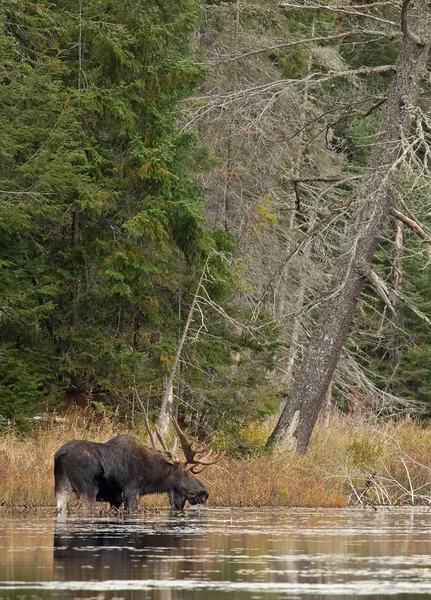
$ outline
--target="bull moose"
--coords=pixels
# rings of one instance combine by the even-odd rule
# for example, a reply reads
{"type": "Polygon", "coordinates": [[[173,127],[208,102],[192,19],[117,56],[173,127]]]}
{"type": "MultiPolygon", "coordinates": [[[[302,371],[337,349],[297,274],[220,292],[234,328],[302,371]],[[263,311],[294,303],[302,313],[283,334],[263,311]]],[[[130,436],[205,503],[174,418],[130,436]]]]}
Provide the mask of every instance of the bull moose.
{"type": "Polygon", "coordinates": [[[104,443],[99,443],[82,440],[73,440],[66,443],[54,454],[55,493],[58,514],[66,514],[68,502],[73,492],[87,507],[92,508],[97,500],[107,502],[114,508],[119,508],[123,502],[125,509],[131,512],[137,512],[139,496],[155,493],[169,493],[171,511],[184,509],[186,501],[193,505],[205,503],[209,495],[203,483],[195,476],[208,466],[220,461],[224,454],[212,455],[209,447],[193,450],[192,445],[180,428],[176,419],[172,419],[183,449],[185,461],[178,459],[166,446],[157,429],[155,430],[164,450],[147,447],[129,435],[119,435],[104,443]],[[198,459],[198,454],[205,454],[198,459]]]}

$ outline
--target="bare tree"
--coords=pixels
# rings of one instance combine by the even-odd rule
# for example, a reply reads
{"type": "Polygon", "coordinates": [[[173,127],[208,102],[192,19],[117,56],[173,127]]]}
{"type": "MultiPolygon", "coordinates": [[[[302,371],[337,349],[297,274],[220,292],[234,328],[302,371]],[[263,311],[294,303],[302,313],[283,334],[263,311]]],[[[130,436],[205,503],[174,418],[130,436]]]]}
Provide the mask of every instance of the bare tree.
{"type": "Polygon", "coordinates": [[[431,3],[427,1],[416,3],[410,7],[410,0],[403,0],[401,15],[401,29],[404,34],[393,80],[383,112],[381,125],[355,205],[354,218],[347,231],[345,242],[335,268],[331,289],[325,301],[299,371],[280,418],[269,440],[267,445],[282,445],[301,453],[306,452],[312,431],[320,411],[356,309],[364,282],[370,271],[370,267],[385,221],[391,212],[395,189],[402,167],[421,166],[422,170],[427,170],[430,165],[419,165],[418,148],[424,145],[425,151],[423,161],[429,161],[429,142],[423,134],[423,119],[417,104],[421,81],[426,75],[426,65],[430,50],[431,18],[431,3]]]}
{"type": "Polygon", "coordinates": [[[210,253],[206,260],[194,295],[189,310],[185,325],[178,343],[177,350],[169,376],[165,377],[164,382],[164,388],[161,406],[157,424],[160,431],[163,435],[167,432],[173,412],[173,388],[176,375],[184,345],[186,341],[190,326],[194,316],[194,312],[198,306],[199,296],[202,284],[206,275],[208,264],[211,255],[210,253]]]}

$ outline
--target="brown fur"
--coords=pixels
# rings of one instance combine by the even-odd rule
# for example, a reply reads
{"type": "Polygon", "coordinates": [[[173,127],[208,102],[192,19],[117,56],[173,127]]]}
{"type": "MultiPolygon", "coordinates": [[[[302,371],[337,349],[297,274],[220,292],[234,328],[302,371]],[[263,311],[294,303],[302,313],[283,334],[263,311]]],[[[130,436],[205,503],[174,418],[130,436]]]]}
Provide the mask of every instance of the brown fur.
{"type": "Polygon", "coordinates": [[[112,507],[119,508],[123,501],[126,509],[133,512],[137,510],[139,496],[155,493],[168,493],[172,510],[183,510],[186,500],[193,504],[202,504],[208,499],[208,493],[205,487],[182,463],[175,460],[168,452],[152,449],[140,443],[132,437],[123,434],[113,438],[104,444],[82,440],[72,440],[63,445],[56,453],[54,459],[55,492],[58,513],[66,513],[69,499],[73,492],[86,504],[92,507],[96,501],[105,501],[110,503],[112,507]]]}

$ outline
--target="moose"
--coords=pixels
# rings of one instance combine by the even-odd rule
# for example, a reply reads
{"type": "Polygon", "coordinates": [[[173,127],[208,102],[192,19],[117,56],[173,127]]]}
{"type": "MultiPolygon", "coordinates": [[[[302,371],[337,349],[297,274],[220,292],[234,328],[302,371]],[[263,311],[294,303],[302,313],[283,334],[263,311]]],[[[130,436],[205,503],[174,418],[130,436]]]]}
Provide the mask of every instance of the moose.
{"type": "Polygon", "coordinates": [[[208,445],[193,451],[192,444],[180,428],[176,419],[172,417],[173,424],[180,440],[185,459],[181,460],[168,450],[162,437],[156,427],[156,433],[163,450],[159,450],[145,446],[129,435],[119,435],[104,443],[100,443],[83,440],[73,440],[66,443],[54,454],[54,466],[55,490],[57,510],[59,514],[66,514],[69,500],[73,492],[90,509],[94,507],[96,501],[107,502],[114,508],[118,509],[124,501],[124,508],[131,512],[137,512],[139,496],[155,493],[168,493],[172,512],[177,510],[183,511],[186,501],[193,505],[206,503],[209,495],[205,486],[195,475],[201,472],[210,465],[217,463],[223,458],[223,453],[213,454],[208,445]]]}

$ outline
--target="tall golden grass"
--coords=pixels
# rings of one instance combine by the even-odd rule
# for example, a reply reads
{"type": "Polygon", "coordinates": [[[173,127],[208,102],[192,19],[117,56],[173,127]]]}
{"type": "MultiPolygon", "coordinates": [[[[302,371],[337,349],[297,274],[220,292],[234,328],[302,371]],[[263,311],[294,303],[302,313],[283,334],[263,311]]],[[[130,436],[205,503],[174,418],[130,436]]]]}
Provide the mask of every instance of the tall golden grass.
{"type": "MultiPolygon", "coordinates": [[[[262,442],[262,452],[257,456],[241,459],[226,458],[219,464],[209,468],[199,476],[210,491],[209,506],[250,506],[341,507],[350,504],[431,504],[431,431],[409,420],[398,423],[391,422],[379,425],[362,419],[334,416],[329,426],[316,425],[307,455],[303,456],[280,450],[271,453],[263,449],[263,442],[269,434],[269,427],[259,426],[247,432],[249,437],[262,442]]],[[[64,423],[41,424],[37,431],[24,437],[12,428],[0,434],[0,506],[7,508],[23,507],[33,509],[54,506],[53,454],[62,444],[71,439],[85,439],[102,442],[119,433],[130,433],[146,444],[149,437],[142,428],[129,431],[113,417],[100,417],[85,409],[69,413],[64,423]]],[[[142,500],[143,507],[163,507],[168,505],[166,496],[145,496],[142,500]]]]}

